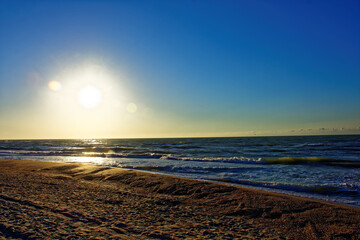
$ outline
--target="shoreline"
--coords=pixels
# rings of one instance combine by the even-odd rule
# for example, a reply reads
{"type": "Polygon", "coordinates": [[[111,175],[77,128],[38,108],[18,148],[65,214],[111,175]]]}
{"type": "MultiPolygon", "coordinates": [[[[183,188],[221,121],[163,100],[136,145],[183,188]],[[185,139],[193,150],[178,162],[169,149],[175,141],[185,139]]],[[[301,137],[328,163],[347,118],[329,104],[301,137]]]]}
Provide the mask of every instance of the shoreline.
{"type": "Polygon", "coordinates": [[[24,160],[0,159],[0,210],[5,213],[0,217],[0,237],[13,238],[25,237],[30,238],[46,238],[50,233],[56,238],[86,237],[124,239],[179,239],[188,238],[211,239],[230,239],[238,237],[244,238],[281,239],[358,239],[360,235],[360,209],[355,206],[346,205],[273,192],[207,181],[194,180],[149,172],[74,163],[60,163],[24,160]]]}
{"type": "MultiPolygon", "coordinates": [[[[311,201],[317,201],[321,203],[328,204],[333,204],[341,206],[350,207],[357,208],[355,209],[360,209],[360,205],[339,202],[317,198],[310,194],[306,195],[302,195],[302,193],[285,190],[274,188],[269,188],[258,186],[248,185],[234,182],[230,181],[223,181],[220,179],[197,179],[188,177],[184,177],[173,175],[169,173],[152,171],[137,169],[132,169],[116,167],[110,167],[108,168],[118,169],[116,168],[132,171],[148,174],[162,175],[165,176],[183,179],[193,180],[196,181],[208,183],[212,183],[227,186],[232,186],[238,188],[246,189],[250,191],[255,190],[253,191],[257,191],[273,194],[271,193],[278,194],[298,198],[311,201]]],[[[93,165],[90,163],[82,163],[88,165],[93,165]]],[[[94,166],[99,166],[98,164],[94,166]]]]}
{"type": "Polygon", "coordinates": [[[331,203],[358,208],[360,209],[360,206],[358,202],[355,203],[348,199],[325,198],[327,195],[317,194],[315,188],[313,192],[289,190],[273,187],[257,185],[255,184],[243,184],[239,182],[228,179],[204,178],[195,178],[192,176],[183,176],[180,174],[166,172],[154,170],[153,169],[149,170],[145,168],[123,168],[118,166],[114,166],[116,167],[99,164],[93,162],[81,161],[77,162],[73,161],[65,161],[67,162],[39,159],[33,159],[31,160],[22,158],[17,158],[5,157],[4,160],[9,160],[32,161],[48,162],[59,163],[80,163],[82,164],[108,168],[121,169],[140,172],[151,174],[155,174],[178,178],[181,178],[193,180],[221,184],[243,188],[256,190],[293,196],[312,200],[317,201],[321,201],[327,203],[331,203]]]}

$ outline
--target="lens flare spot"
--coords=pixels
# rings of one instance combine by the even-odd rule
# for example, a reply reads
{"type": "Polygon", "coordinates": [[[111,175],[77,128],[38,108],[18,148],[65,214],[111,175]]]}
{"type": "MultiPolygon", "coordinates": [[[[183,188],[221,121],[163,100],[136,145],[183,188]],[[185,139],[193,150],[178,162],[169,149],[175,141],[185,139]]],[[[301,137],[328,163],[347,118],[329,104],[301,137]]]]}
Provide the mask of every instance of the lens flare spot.
{"type": "Polygon", "coordinates": [[[87,109],[91,109],[96,107],[100,104],[102,99],[102,95],[101,91],[97,88],[91,85],[87,85],[81,89],[80,90],[77,95],[77,99],[80,104],[81,105],[85,108],[87,109]]]}
{"type": "Polygon", "coordinates": [[[48,85],[49,89],[51,89],[53,91],[60,91],[62,88],[62,86],[60,82],[56,81],[50,81],[49,83],[48,81],[48,85]]]}
{"type": "Polygon", "coordinates": [[[137,105],[134,103],[129,103],[127,106],[127,111],[130,113],[135,113],[137,110],[137,105]]]}

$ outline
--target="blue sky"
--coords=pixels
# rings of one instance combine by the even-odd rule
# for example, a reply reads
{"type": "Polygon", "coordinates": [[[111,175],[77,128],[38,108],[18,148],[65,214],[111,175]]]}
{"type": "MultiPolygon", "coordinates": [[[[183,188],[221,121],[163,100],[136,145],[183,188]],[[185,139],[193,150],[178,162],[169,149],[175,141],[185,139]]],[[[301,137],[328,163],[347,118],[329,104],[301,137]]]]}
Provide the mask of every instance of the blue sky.
{"type": "Polygon", "coordinates": [[[84,0],[64,1],[11,1],[1,0],[0,7],[0,130],[3,134],[0,138],[57,138],[80,137],[148,137],[274,135],[360,133],[360,1],[352,1],[179,1],[88,1],[84,0]],[[76,72],[85,65],[89,68],[94,65],[112,73],[113,79],[106,82],[113,90],[111,94],[102,89],[103,102],[97,109],[86,112],[74,107],[77,101],[58,101],[47,85],[54,77],[65,87],[57,95],[71,100],[76,88],[76,72]],[[124,110],[128,104],[137,104],[136,112],[128,112],[124,110]],[[110,108],[110,99],[121,102],[119,109],[110,108]],[[74,76],[66,83],[64,71],[74,76]],[[70,121],[71,117],[78,119],[77,123],[70,121]],[[83,127],[82,120],[90,123],[83,127]],[[104,119],[99,118],[100,111],[104,119]]]}

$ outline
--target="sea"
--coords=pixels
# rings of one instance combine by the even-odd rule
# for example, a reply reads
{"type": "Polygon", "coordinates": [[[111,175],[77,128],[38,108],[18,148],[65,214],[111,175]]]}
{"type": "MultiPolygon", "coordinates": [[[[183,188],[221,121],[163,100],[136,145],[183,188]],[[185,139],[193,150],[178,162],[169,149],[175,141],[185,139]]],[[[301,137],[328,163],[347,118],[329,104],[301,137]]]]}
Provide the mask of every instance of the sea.
{"type": "Polygon", "coordinates": [[[122,139],[84,139],[62,140],[0,140],[0,158],[61,162],[78,162],[118,168],[124,168],[208,181],[213,181],[230,184],[306,197],[360,207],[360,135],[336,135],[332,136],[245,137],[203,138],[122,139]]]}

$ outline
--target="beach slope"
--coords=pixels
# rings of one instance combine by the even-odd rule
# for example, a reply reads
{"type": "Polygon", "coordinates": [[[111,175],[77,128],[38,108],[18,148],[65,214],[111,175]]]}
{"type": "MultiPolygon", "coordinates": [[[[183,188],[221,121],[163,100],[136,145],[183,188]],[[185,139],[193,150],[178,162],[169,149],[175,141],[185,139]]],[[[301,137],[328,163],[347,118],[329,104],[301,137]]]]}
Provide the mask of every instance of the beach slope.
{"type": "Polygon", "coordinates": [[[116,168],[110,168],[81,164],[1,159],[0,167],[0,238],[13,239],[19,238],[24,239],[160,239],[232,239],[236,238],[247,239],[360,239],[360,209],[353,207],[285,195],[215,183],[206,182],[116,168]]]}

